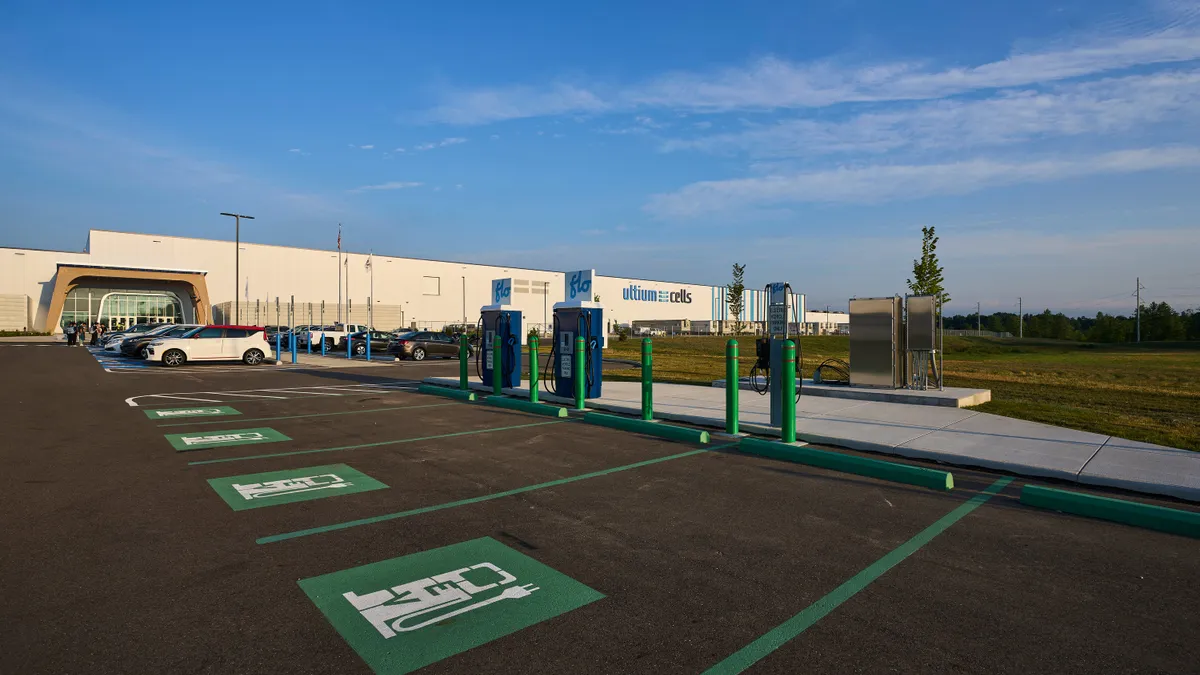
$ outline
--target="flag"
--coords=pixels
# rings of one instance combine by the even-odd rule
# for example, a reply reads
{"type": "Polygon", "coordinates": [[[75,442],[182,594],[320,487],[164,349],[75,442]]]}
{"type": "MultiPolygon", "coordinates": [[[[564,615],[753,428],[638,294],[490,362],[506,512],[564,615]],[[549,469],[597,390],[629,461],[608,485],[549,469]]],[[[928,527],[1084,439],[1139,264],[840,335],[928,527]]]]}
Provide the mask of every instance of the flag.
{"type": "Polygon", "coordinates": [[[339,253],[341,250],[341,231],[342,227],[340,223],[339,224],[338,237],[337,242],[337,246],[339,253]]]}
{"type": "Polygon", "coordinates": [[[366,270],[370,270],[372,266],[372,261],[373,253],[370,253],[365,263],[365,268],[366,270]]]}

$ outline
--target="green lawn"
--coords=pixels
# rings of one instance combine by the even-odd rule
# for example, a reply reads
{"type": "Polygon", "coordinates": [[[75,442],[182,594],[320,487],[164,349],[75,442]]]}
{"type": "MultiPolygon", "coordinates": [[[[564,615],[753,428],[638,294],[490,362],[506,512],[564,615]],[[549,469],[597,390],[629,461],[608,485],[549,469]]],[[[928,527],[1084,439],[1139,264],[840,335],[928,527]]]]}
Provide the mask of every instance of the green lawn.
{"type": "MultiPolygon", "coordinates": [[[[946,385],[992,389],[992,401],[975,409],[997,414],[1176,447],[1200,451],[1200,343],[1170,343],[1107,345],[1045,340],[946,337],[946,385]]],[[[655,381],[707,384],[724,376],[725,337],[694,337],[654,338],[655,381]]],[[[848,336],[802,337],[804,375],[811,377],[812,371],[826,357],[848,358],[848,336]]],[[[610,340],[607,358],[640,359],[640,339],[610,340]]],[[[741,338],[741,375],[747,375],[754,356],[754,337],[741,338]]],[[[638,370],[606,370],[607,380],[639,380],[638,370]]]]}

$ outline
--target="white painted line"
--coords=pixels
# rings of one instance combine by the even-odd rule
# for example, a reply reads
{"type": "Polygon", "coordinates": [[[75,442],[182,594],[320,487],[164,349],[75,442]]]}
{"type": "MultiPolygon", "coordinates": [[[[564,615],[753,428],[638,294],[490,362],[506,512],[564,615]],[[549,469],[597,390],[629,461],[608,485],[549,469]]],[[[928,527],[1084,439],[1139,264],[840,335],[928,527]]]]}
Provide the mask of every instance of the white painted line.
{"type": "Polygon", "coordinates": [[[199,392],[201,393],[205,393],[217,395],[227,395],[240,396],[252,398],[261,398],[285,400],[289,397],[277,396],[271,396],[263,394],[237,393],[235,392],[199,392]]]}
{"type": "Polygon", "coordinates": [[[171,398],[175,399],[196,401],[205,402],[216,403],[221,401],[216,400],[192,397],[179,396],[175,395],[156,394],[146,396],[165,398],[171,398]]]}

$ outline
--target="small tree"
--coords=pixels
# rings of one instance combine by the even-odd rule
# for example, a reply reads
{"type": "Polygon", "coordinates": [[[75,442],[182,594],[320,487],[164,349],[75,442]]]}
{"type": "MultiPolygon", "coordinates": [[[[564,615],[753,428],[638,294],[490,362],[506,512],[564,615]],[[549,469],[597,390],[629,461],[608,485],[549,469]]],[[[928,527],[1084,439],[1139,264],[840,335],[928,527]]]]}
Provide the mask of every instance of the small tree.
{"type": "Polygon", "coordinates": [[[915,295],[933,295],[938,297],[940,305],[944,306],[950,302],[951,298],[944,288],[944,282],[943,269],[938,260],[936,253],[936,249],[939,239],[936,235],[934,226],[921,228],[923,236],[921,259],[913,261],[913,277],[907,280],[907,285],[911,293],[915,295]]]}
{"type": "Polygon", "coordinates": [[[732,267],[732,282],[727,285],[726,300],[730,313],[734,319],[734,333],[740,335],[744,329],[741,317],[744,307],[743,295],[744,291],[744,275],[745,265],[734,263],[732,267]]]}

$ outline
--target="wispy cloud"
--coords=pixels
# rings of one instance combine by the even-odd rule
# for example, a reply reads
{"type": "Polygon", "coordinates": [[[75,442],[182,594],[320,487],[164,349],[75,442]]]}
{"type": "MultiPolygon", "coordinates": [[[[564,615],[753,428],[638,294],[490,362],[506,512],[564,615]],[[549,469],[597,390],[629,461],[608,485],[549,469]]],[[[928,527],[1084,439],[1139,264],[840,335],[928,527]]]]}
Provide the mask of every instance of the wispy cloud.
{"type": "Polygon", "coordinates": [[[741,131],[692,139],[674,139],[663,142],[663,151],[694,150],[719,153],[746,153],[755,157],[810,157],[815,154],[887,152],[906,147],[926,149],[959,148],[1021,142],[1043,137],[1118,132],[1174,118],[1190,116],[1200,102],[1200,70],[1182,70],[1059,85],[1047,91],[1026,90],[1004,90],[989,98],[966,100],[940,100],[879,112],[867,112],[837,122],[817,119],[793,119],[767,125],[756,125],[741,131]]]}
{"type": "Polygon", "coordinates": [[[873,165],[729,180],[695,182],[677,191],[653,196],[644,208],[657,217],[684,218],[710,213],[790,203],[873,203],[938,195],[964,194],[986,188],[1032,182],[1044,182],[1091,175],[1124,173],[1200,166],[1200,147],[1162,147],[1120,151],[1070,159],[1039,159],[1009,162],[985,159],[918,165],[873,165]]]}
{"type": "Polygon", "coordinates": [[[360,193],[374,191],[388,191],[414,188],[422,186],[423,182],[415,182],[393,181],[380,184],[362,186],[348,190],[346,192],[355,193],[360,193]]]}
{"type": "Polygon", "coordinates": [[[414,146],[413,151],[427,151],[432,149],[466,143],[468,139],[460,137],[448,137],[450,138],[445,138],[440,141],[425,143],[414,146]]]}
{"type": "Polygon", "coordinates": [[[368,144],[364,145],[360,145],[359,148],[363,150],[370,150],[374,149],[375,146],[372,144],[368,144]]]}
{"type": "Polygon", "coordinates": [[[1200,34],[1190,20],[1173,22],[1163,29],[1132,36],[1076,39],[1039,51],[1015,51],[1002,60],[971,66],[938,67],[925,61],[907,60],[857,65],[833,58],[800,63],[769,56],[746,65],[703,72],[676,71],[633,85],[572,84],[558,83],[543,87],[529,86],[451,91],[424,117],[429,121],[459,124],[479,124],[521,118],[658,109],[695,112],[716,112],[819,108],[847,102],[892,101],[934,99],[963,93],[1052,82],[1138,66],[1189,61],[1200,58],[1200,34]]]}

